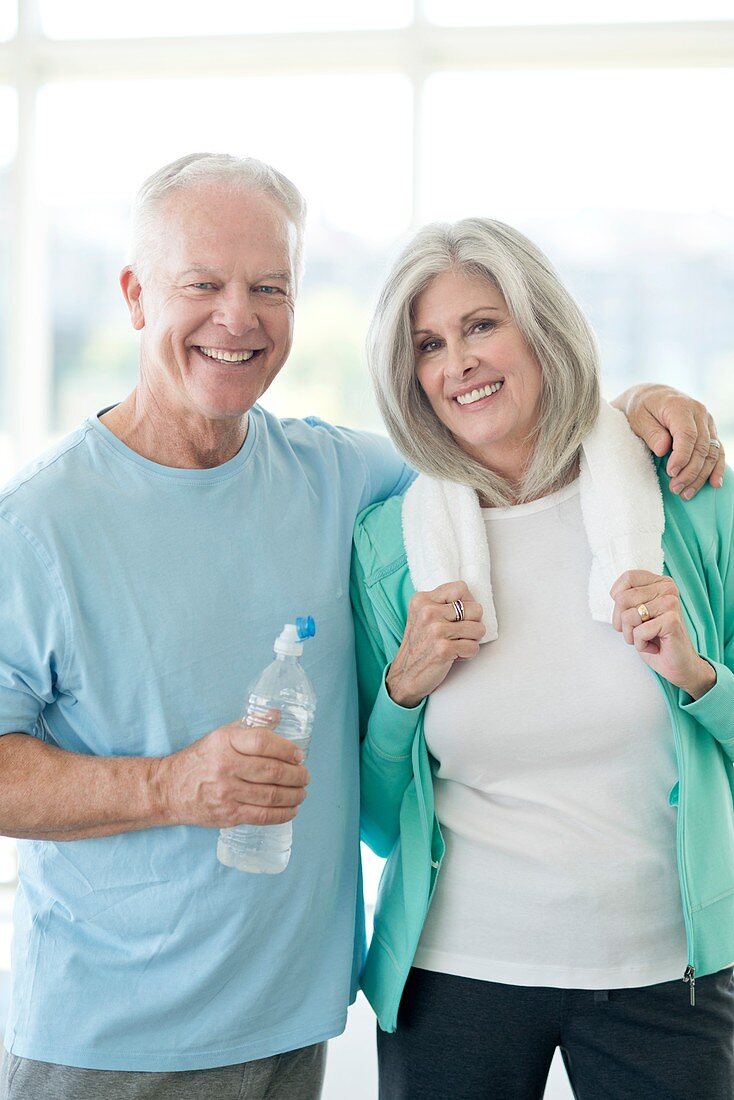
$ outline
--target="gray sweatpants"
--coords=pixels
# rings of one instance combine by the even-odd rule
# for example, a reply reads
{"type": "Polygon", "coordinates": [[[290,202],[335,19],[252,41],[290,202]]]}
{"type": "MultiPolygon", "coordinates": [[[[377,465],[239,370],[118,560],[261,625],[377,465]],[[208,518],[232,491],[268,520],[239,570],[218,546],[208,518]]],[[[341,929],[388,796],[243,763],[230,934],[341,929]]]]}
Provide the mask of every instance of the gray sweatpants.
{"type": "Polygon", "coordinates": [[[6,1051],[0,1068],[0,1100],[136,1100],[318,1100],[321,1094],[326,1058],[326,1042],[271,1057],[219,1068],[177,1072],[143,1072],[92,1070],[54,1064],[16,1057],[6,1051]]]}

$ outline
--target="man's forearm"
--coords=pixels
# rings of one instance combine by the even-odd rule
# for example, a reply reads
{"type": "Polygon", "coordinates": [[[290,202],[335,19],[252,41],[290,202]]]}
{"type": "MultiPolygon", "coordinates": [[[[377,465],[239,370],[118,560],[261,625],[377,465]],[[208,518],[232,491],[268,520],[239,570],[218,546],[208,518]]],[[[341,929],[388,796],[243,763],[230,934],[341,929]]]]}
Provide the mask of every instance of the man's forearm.
{"type": "Polygon", "coordinates": [[[27,734],[8,734],[0,737],[0,834],[19,838],[63,841],[105,836],[172,823],[166,814],[156,780],[159,762],[156,758],[134,757],[100,757],[69,752],[47,744],[27,734]]]}

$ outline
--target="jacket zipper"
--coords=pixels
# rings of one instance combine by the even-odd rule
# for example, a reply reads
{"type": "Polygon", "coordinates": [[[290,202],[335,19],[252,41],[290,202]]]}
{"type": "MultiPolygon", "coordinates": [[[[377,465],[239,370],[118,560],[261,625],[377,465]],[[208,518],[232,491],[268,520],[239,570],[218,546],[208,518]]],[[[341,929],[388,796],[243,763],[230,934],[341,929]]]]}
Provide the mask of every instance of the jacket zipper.
{"type": "Polygon", "coordinates": [[[688,965],[684,974],[683,981],[689,984],[690,990],[690,1005],[695,1007],[695,970],[693,966],[688,965]]]}
{"type": "Polygon", "coordinates": [[[673,689],[662,677],[658,676],[663,690],[673,730],[678,770],[678,803],[676,836],[679,878],[683,904],[683,912],[688,951],[688,962],[682,980],[689,985],[691,1006],[695,1006],[695,971],[694,960],[695,956],[693,932],[690,914],[691,908],[684,854],[685,850],[683,830],[684,826],[684,817],[682,812],[684,785],[684,770],[682,764],[682,753],[677,716],[676,702],[673,698],[673,689]]]}

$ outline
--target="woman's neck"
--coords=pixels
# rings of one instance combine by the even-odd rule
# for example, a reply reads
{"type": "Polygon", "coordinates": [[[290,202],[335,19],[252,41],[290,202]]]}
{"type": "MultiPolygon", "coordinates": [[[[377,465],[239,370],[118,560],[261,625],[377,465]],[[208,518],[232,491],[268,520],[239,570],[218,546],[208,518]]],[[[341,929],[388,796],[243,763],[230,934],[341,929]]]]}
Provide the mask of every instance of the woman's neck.
{"type": "MultiPolygon", "coordinates": [[[[523,479],[518,480],[506,479],[512,498],[511,505],[530,502],[548,496],[573,482],[579,475],[579,454],[577,454],[562,473],[551,483],[543,486],[539,491],[529,496],[523,495],[523,479]]],[[[485,499],[480,492],[479,497],[480,506],[484,508],[497,506],[485,499]]]]}

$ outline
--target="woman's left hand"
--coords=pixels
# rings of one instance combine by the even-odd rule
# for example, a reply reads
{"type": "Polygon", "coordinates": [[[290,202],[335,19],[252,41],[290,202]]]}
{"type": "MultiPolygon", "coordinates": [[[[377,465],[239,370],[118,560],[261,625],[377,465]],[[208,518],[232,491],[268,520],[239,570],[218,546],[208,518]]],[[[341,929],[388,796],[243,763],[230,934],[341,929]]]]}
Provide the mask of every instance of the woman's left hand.
{"type": "Polygon", "coordinates": [[[640,570],[631,570],[621,575],[610,590],[614,603],[613,624],[615,629],[623,634],[628,644],[634,645],[644,661],[658,674],[697,700],[716,683],[716,673],[712,666],[696,652],[684,624],[678,588],[671,577],[640,570]]]}

